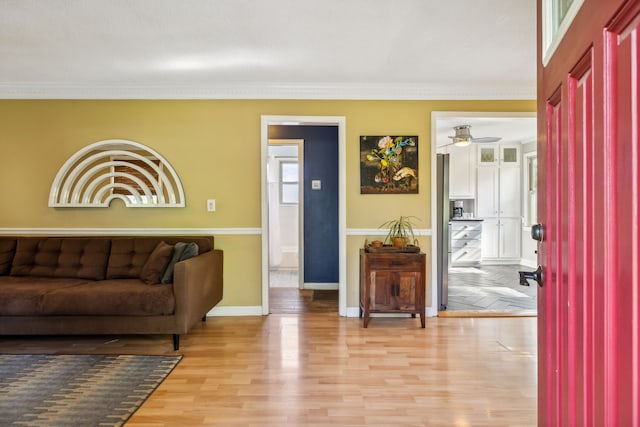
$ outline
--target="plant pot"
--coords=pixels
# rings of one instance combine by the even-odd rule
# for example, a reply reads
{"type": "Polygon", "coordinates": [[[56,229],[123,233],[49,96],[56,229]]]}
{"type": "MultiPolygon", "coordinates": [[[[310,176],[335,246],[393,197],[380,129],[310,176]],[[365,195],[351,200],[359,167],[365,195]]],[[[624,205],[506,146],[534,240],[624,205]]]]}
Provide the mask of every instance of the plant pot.
{"type": "Polygon", "coordinates": [[[392,239],[392,243],[393,247],[405,247],[406,245],[406,239],[402,237],[393,237],[392,239]]]}

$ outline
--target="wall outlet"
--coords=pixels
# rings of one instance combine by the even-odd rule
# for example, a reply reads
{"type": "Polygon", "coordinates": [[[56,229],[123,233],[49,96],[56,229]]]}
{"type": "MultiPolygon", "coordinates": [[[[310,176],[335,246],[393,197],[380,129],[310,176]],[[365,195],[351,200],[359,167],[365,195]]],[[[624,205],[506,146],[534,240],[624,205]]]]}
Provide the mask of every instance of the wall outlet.
{"type": "Polygon", "coordinates": [[[207,211],[212,212],[214,212],[216,209],[216,203],[215,199],[208,199],[207,202],[207,211]]]}

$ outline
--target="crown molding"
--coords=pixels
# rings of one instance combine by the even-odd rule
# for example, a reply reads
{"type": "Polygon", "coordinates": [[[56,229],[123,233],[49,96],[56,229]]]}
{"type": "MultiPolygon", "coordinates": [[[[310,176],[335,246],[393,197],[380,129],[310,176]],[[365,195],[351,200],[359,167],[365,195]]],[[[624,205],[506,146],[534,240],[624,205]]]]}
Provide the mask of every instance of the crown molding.
{"type": "Polygon", "coordinates": [[[261,228],[0,228],[0,235],[35,236],[125,236],[150,235],[212,235],[261,235],[261,228]]]}
{"type": "Polygon", "coordinates": [[[328,100],[515,100],[536,99],[536,86],[534,82],[529,85],[509,86],[500,84],[490,85],[466,85],[462,84],[444,85],[400,84],[346,83],[324,84],[300,83],[235,83],[212,85],[149,85],[145,84],[117,85],[30,84],[18,84],[0,83],[0,99],[305,99],[328,100]]]}

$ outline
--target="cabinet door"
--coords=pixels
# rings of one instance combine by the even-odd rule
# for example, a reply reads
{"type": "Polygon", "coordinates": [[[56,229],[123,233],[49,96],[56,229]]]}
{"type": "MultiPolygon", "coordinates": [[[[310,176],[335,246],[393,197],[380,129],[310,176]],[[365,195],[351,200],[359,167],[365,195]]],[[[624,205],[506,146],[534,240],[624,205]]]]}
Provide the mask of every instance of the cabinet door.
{"type": "Polygon", "coordinates": [[[499,215],[498,208],[498,181],[499,177],[497,168],[493,167],[477,167],[477,216],[481,218],[492,217],[496,217],[499,215]]]}
{"type": "Polygon", "coordinates": [[[369,306],[371,310],[387,310],[392,309],[392,285],[394,280],[393,276],[393,272],[389,271],[371,271],[370,292],[370,297],[371,301],[369,306]]]}
{"type": "Polygon", "coordinates": [[[449,191],[450,195],[450,199],[463,198],[475,198],[475,173],[474,152],[473,147],[469,146],[465,147],[457,147],[453,146],[449,147],[450,159],[449,167],[450,183],[449,191]]]}
{"type": "Polygon", "coordinates": [[[494,219],[485,219],[482,230],[481,249],[482,259],[494,259],[499,257],[500,251],[500,221],[495,217],[494,219]]]}
{"type": "Polygon", "coordinates": [[[521,226],[521,222],[520,218],[500,218],[500,258],[509,258],[520,259],[521,226]]]}
{"type": "Polygon", "coordinates": [[[416,302],[415,298],[416,292],[416,287],[419,279],[420,273],[414,272],[397,272],[397,287],[394,292],[395,294],[395,301],[396,305],[395,309],[404,310],[415,310],[416,306],[416,302]]]}
{"type": "Polygon", "coordinates": [[[493,144],[483,144],[478,146],[477,153],[478,153],[477,162],[478,166],[488,166],[497,165],[499,162],[499,154],[497,145],[493,144]]]}
{"type": "Polygon", "coordinates": [[[501,167],[499,170],[499,215],[502,217],[519,217],[521,211],[520,206],[521,202],[520,197],[521,193],[520,180],[520,168],[514,167],[501,167]]]}
{"type": "Polygon", "coordinates": [[[370,306],[371,310],[378,311],[382,310],[386,311],[409,310],[414,310],[416,306],[415,300],[416,288],[420,274],[416,272],[390,271],[377,271],[372,273],[371,290],[371,296],[372,300],[370,306]]]}
{"type": "Polygon", "coordinates": [[[520,166],[520,147],[516,145],[506,145],[504,146],[500,146],[500,157],[499,161],[501,165],[510,166],[520,166]]]}

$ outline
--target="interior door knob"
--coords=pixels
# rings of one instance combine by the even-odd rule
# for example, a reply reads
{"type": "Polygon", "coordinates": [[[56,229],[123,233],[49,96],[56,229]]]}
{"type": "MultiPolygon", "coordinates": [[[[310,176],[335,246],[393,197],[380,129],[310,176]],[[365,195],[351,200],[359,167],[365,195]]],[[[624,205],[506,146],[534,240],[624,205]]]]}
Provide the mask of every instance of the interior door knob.
{"type": "Polygon", "coordinates": [[[531,238],[540,242],[542,242],[544,237],[544,233],[543,226],[542,224],[536,224],[532,226],[531,231],[531,238]]]}
{"type": "Polygon", "coordinates": [[[534,271],[519,271],[519,279],[520,285],[525,286],[530,286],[528,280],[529,279],[535,280],[541,288],[543,285],[543,271],[541,266],[537,266],[539,267],[534,271]]]}

